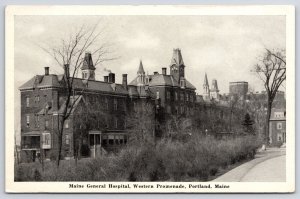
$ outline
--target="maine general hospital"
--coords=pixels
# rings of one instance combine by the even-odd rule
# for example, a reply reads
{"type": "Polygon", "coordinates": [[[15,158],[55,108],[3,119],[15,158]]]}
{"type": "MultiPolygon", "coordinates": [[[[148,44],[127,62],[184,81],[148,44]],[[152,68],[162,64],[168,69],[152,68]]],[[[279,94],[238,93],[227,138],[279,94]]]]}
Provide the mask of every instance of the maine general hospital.
{"type": "MultiPolygon", "coordinates": [[[[74,158],[75,132],[80,131],[82,136],[81,149],[81,155],[95,157],[97,151],[115,151],[125,145],[129,139],[126,122],[128,113],[142,102],[149,102],[155,110],[154,117],[159,118],[159,123],[163,123],[171,116],[193,117],[196,113],[205,116],[213,111],[217,115],[222,119],[228,117],[228,101],[230,94],[240,94],[244,100],[248,94],[248,82],[230,82],[230,93],[226,95],[220,95],[216,79],[212,80],[211,88],[206,74],[204,75],[203,94],[198,96],[193,85],[185,76],[186,67],[184,63],[180,49],[174,49],[169,66],[169,74],[166,68],[162,68],[161,72],[155,72],[150,75],[145,73],[142,61],[137,64],[137,76],[128,84],[127,79],[127,74],[123,74],[121,84],[115,82],[115,74],[111,72],[101,81],[95,79],[95,67],[90,53],[86,53],[81,68],[82,78],[74,78],[73,85],[73,95],[70,100],[76,100],[69,118],[64,123],[62,155],[65,159],[74,158]],[[87,104],[92,112],[99,112],[99,118],[88,114],[82,114],[84,108],[83,104],[87,104]],[[80,125],[82,120],[87,121],[86,125],[80,125]]],[[[21,97],[21,162],[35,161],[43,150],[46,159],[50,159],[52,154],[58,147],[57,133],[59,126],[59,119],[66,102],[66,95],[64,91],[64,75],[49,74],[49,67],[45,67],[45,74],[34,76],[20,87],[21,97]]],[[[271,134],[270,141],[275,144],[279,142],[285,142],[285,109],[274,109],[270,123],[271,134]]],[[[205,130],[209,129],[209,125],[205,130]]]]}

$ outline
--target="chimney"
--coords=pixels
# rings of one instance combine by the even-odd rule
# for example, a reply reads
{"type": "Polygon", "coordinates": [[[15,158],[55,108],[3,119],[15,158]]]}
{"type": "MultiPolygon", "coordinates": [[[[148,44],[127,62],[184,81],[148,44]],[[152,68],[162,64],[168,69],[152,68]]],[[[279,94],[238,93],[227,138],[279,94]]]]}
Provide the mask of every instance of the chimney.
{"type": "Polygon", "coordinates": [[[154,73],[154,75],[158,75],[159,74],[156,70],[154,73]]]}
{"type": "Polygon", "coordinates": [[[123,78],[122,79],[122,83],[123,87],[127,90],[127,74],[123,74],[122,76],[123,78]]]}
{"type": "Polygon", "coordinates": [[[45,71],[45,76],[49,75],[49,67],[44,67],[45,71]]]}
{"type": "Polygon", "coordinates": [[[115,74],[113,73],[109,73],[109,77],[108,75],[109,79],[109,83],[115,83],[115,74]]]}
{"type": "Polygon", "coordinates": [[[162,74],[164,75],[168,75],[165,73],[167,73],[166,69],[167,70],[164,66],[162,69],[162,74]]]}
{"type": "Polygon", "coordinates": [[[104,82],[108,82],[108,76],[104,76],[104,82]]]}
{"type": "Polygon", "coordinates": [[[64,69],[65,75],[66,77],[70,77],[69,72],[69,64],[64,64],[64,69]]]}

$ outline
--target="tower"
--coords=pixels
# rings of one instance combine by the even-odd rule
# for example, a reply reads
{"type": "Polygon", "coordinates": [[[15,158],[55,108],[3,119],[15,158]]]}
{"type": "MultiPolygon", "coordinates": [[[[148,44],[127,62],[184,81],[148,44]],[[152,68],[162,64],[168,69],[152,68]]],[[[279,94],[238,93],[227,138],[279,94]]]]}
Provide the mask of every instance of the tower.
{"type": "Polygon", "coordinates": [[[212,87],[210,91],[211,98],[216,99],[214,100],[219,100],[219,91],[217,81],[218,80],[214,79],[212,81],[212,87]]]}
{"type": "Polygon", "coordinates": [[[209,85],[207,77],[207,75],[205,72],[205,77],[203,87],[203,97],[205,101],[206,99],[206,101],[210,100],[210,92],[209,85]]]}
{"type": "Polygon", "coordinates": [[[137,72],[137,85],[139,86],[143,86],[145,83],[145,72],[143,66],[142,61],[140,61],[139,68],[137,72]]]}
{"type": "Polygon", "coordinates": [[[82,78],[85,79],[91,80],[95,80],[95,70],[96,68],[94,67],[92,57],[90,52],[86,52],[88,53],[85,53],[85,55],[82,67],[81,66],[82,74],[82,78]]]}
{"type": "Polygon", "coordinates": [[[184,79],[185,74],[185,66],[182,58],[181,51],[178,47],[177,49],[173,49],[173,55],[171,60],[170,69],[170,73],[174,78],[180,82],[180,79],[184,79]]]}

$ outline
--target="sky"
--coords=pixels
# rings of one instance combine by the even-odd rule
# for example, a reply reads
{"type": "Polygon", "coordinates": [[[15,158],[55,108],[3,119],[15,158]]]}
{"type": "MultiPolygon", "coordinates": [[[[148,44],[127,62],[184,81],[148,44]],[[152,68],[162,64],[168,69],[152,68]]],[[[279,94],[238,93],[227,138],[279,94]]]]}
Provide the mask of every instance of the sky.
{"type": "MultiPolygon", "coordinates": [[[[122,74],[127,73],[129,82],[136,77],[140,59],[142,60],[145,71],[151,74],[155,71],[161,72],[161,67],[167,67],[167,73],[170,73],[169,66],[174,48],[180,48],[185,65],[185,77],[197,88],[196,92],[201,95],[203,91],[204,76],[206,72],[211,86],[212,79],[217,79],[220,93],[229,93],[229,81],[247,81],[252,89],[259,91],[263,90],[263,84],[251,70],[266,48],[271,49],[284,49],[286,44],[286,29],[285,16],[176,16],[144,16],[15,16],[15,46],[14,51],[16,108],[20,104],[18,87],[37,74],[44,74],[44,66],[50,66],[50,73],[62,73],[62,70],[51,57],[42,50],[40,46],[56,45],[64,38],[66,38],[84,24],[88,27],[99,22],[98,30],[102,32],[100,43],[109,43],[113,45],[112,57],[118,57],[118,59],[100,64],[96,69],[96,79],[101,81],[106,73],[103,68],[109,69],[115,73],[117,82],[121,83],[122,74]]],[[[20,111],[16,109],[16,117],[20,111]]]]}

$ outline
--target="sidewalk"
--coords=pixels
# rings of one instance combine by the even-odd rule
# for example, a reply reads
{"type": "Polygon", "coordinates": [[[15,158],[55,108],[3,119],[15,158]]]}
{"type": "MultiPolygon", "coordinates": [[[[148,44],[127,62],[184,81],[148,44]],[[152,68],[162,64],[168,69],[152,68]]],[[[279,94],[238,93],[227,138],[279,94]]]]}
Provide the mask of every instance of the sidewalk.
{"type": "MultiPolygon", "coordinates": [[[[265,151],[261,151],[256,154],[255,159],[254,159],[239,166],[233,169],[221,176],[212,181],[213,182],[233,182],[250,181],[255,181],[255,176],[259,175],[257,174],[258,175],[253,174],[260,169],[254,169],[256,170],[251,172],[251,170],[255,168],[254,167],[258,166],[263,167],[258,164],[265,162],[263,161],[265,161],[269,160],[271,162],[267,162],[268,165],[275,162],[279,161],[283,161],[283,158],[277,159],[279,160],[270,160],[276,157],[284,156],[284,162],[285,160],[285,148],[267,148],[267,150],[265,151]]],[[[270,180],[270,174],[268,174],[269,177],[264,178],[264,175],[263,178],[257,181],[268,181],[269,178],[270,180]]],[[[281,164],[279,169],[283,169],[281,164]]],[[[284,164],[282,165],[285,165],[285,161],[284,164]]]]}

